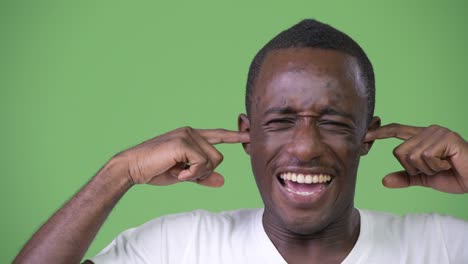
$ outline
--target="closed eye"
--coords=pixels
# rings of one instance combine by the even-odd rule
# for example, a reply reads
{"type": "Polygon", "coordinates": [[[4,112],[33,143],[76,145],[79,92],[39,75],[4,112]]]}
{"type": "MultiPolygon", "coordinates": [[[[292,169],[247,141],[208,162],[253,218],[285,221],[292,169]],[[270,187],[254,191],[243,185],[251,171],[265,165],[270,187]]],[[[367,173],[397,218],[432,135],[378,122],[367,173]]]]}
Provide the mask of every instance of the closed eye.
{"type": "Polygon", "coordinates": [[[267,125],[273,123],[294,123],[294,120],[289,118],[280,118],[282,119],[277,119],[269,120],[267,123],[267,125]]]}
{"type": "Polygon", "coordinates": [[[336,132],[341,133],[346,133],[351,132],[352,128],[351,126],[345,123],[333,121],[321,121],[323,122],[318,122],[317,125],[320,128],[322,128],[328,131],[336,132]]]}
{"type": "Polygon", "coordinates": [[[289,118],[277,118],[279,119],[274,119],[267,121],[263,126],[270,130],[279,130],[288,128],[294,125],[295,123],[295,119],[289,118]]]}
{"type": "Polygon", "coordinates": [[[348,127],[350,126],[344,123],[332,121],[322,121],[324,122],[320,122],[319,125],[326,125],[333,126],[344,127],[348,127]]]}

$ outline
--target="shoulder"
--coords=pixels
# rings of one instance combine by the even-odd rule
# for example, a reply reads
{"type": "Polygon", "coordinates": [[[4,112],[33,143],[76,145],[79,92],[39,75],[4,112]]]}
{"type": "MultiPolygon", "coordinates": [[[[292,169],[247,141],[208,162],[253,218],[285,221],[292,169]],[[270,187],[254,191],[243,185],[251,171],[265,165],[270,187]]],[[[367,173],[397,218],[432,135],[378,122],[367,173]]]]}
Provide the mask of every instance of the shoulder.
{"type": "Polygon", "coordinates": [[[196,210],[188,212],[167,215],[159,217],[149,221],[138,227],[130,229],[124,232],[128,234],[126,235],[147,237],[149,239],[162,236],[169,237],[173,240],[177,240],[178,236],[186,240],[188,235],[198,232],[208,229],[211,231],[218,229],[235,228],[246,224],[250,221],[261,215],[263,209],[241,209],[237,210],[218,212],[213,212],[205,210],[196,210]]]}
{"type": "Polygon", "coordinates": [[[239,225],[256,218],[260,214],[262,213],[263,209],[241,209],[237,210],[218,212],[213,212],[205,210],[196,210],[189,212],[168,215],[156,218],[142,225],[141,228],[146,229],[171,228],[175,228],[177,229],[187,227],[189,223],[192,227],[197,224],[210,225],[212,229],[218,225],[239,225]]]}
{"type": "Polygon", "coordinates": [[[433,261],[440,260],[443,262],[447,260],[451,261],[468,258],[467,252],[463,249],[468,242],[468,221],[451,216],[443,215],[434,213],[414,214],[398,215],[375,211],[363,210],[359,210],[361,215],[361,229],[368,233],[375,246],[383,249],[387,249],[391,248],[393,252],[400,252],[400,256],[404,256],[407,263],[420,263],[414,260],[422,256],[431,257],[433,261]]]}
{"type": "Polygon", "coordinates": [[[228,211],[217,213],[204,210],[197,210],[189,212],[168,215],[156,218],[147,222],[140,226],[126,230],[117,237],[92,260],[100,260],[94,263],[107,263],[107,259],[112,261],[108,263],[139,263],[141,262],[174,263],[183,263],[183,259],[189,259],[194,256],[198,256],[201,251],[200,245],[207,249],[212,249],[220,246],[220,244],[228,238],[236,237],[240,237],[242,230],[248,230],[252,224],[263,211],[263,209],[242,209],[240,210],[228,211]]]}
{"type": "Polygon", "coordinates": [[[371,225],[375,228],[384,227],[391,230],[403,230],[407,231],[414,230],[424,230],[432,232],[454,227],[468,228],[468,221],[451,216],[434,213],[411,214],[399,215],[378,211],[364,210],[360,209],[359,211],[364,222],[371,225]]]}

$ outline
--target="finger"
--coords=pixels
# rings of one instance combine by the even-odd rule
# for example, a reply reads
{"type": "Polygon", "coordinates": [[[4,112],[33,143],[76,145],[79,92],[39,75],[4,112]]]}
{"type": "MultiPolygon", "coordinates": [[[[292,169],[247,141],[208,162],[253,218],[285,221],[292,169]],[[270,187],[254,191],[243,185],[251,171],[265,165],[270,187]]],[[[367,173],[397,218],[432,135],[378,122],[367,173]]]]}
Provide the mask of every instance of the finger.
{"type": "Polygon", "coordinates": [[[223,160],[223,155],[212,145],[202,137],[199,133],[195,131],[196,132],[189,134],[192,136],[193,140],[197,142],[197,143],[205,154],[208,156],[211,170],[214,170],[223,160]]]}
{"type": "MultiPolygon", "coordinates": [[[[436,126],[431,126],[421,131],[423,132],[407,141],[418,141],[418,144],[408,150],[410,154],[408,156],[408,162],[417,169],[427,175],[433,175],[440,171],[437,167],[442,162],[437,162],[436,159],[440,159],[440,157],[445,148],[445,144],[443,138],[445,132],[436,126]],[[432,148],[435,146],[440,146],[436,148],[432,148]]],[[[447,170],[448,168],[444,165],[440,170],[447,170]]]]}
{"type": "Polygon", "coordinates": [[[414,175],[420,173],[422,173],[428,175],[433,175],[437,173],[437,171],[432,169],[422,157],[422,156],[415,155],[413,156],[409,156],[409,163],[413,165],[412,166],[416,168],[417,172],[415,174],[411,174],[414,175]]]}
{"type": "Polygon", "coordinates": [[[176,177],[173,176],[166,173],[167,174],[159,175],[158,177],[154,177],[149,181],[146,183],[148,184],[160,186],[165,186],[174,184],[180,182],[180,180],[176,177]]]}
{"type": "Polygon", "coordinates": [[[365,141],[372,141],[377,139],[396,138],[406,140],[412,137],[425,128],[420,127],[405,125],[394,123],[390,123],[392,124],[385,125],[373,130],[368,131],[365,137],[365,141]]]}
{"type": "Polygon", "coordinates": [[[224,185],[224,177],[218,173],[216,172],[212,172],[208,177],[204,178],[200,178],[195,180],[196,183],[202,185],[210,187],[220,187],[224,185]]]}
{"type": "Polygon", "coordinates": [[[398,146],[393,150],[393,154],[396,159],[397,159],[402,166],[410,175],[414,175],[418,173],[419,173],[419,171],[410,160],[410,154],[409,150],[418,143],[417,139],[414,139],[414,138],[404,142],[398,146]]]}
{"type": "Polygon", "coordinates": [[[399,145],[394,151],[394,155],[400,162],[410,175],[414,175],[422,172],[428,175],[432,175],[436,172],[430,168],[426,163],[422,156],[426,150],[428,146],[432,145],[437,138],[438,137],[434,137],[434,129],[430,128],[427,128],[422,130],[419,134],[410,138],[399,145]]]}
{"type": "Polygon", "coordinates": [[[202,177],[207,176],[213,171],[213,166],[210,161],[208,156],[202,149],[197,142],[191,140],[190,144],[181,150],[183,152],[179,155],[186,156],[178,162],[184,162],[184,167],[187,163],[191,165],[185,167],[178,175],[178,179],[181,181],[192,180],[202,177]]]}
{"type": "Polygon", "coordinates": [[[412,186],[419,186],[431,188],[444,192],[451,193],[466,193],[466,191],[460,184],[459,179],[453,175],[453,172],[449,171],[441,172],[431,176],[420,174],[413,176],[408,175],[403,170],[398,172],[390,173],[383,178],[382,182],[385,187],[392,188],[404,188],[412,186]]]}
{"type": "Polygon", "coordinates": [[[209,159],[205,157],[200,161],[191,162],[189,167],[188,168],[183,170],[179,173],[178,178],[180,181],[195,180],[199,178],[201,178],[206,177],[212,173],[212,169],[211,166],[207,160],[209,159]]]}
{"type": "Polygon", "coordinates": [[[394,172],[386,175],[382,180],[382,183],[385,187],[390,188],[404,188],[409,186],[409,181],[408,179],[409,175],[405,172],[407,171],[397,171],[399,172],[394,172]]]}
{"type": "Polygon", "coordinates": [[[437,173],[437,170],[432,169],[432,168],[428,163],[429,159],[424,159],[423,154],[424,152],[425,154],[425,149],[423,149],[427,146],[421,146],[423,142],[420,142],[412,151],[411,149],[411,153],[405,156],[406,158],[406,162],[416,169],[416,171],[411,173],[410,174],[410,175],[414,175],[419,173],[420,172],[421,172],[427,175],[433,175],[437,173]]]}
{"type": "Polygon", "coordinates": [[[427,184],[429,183],[428,178],[428,177],[432,177],[430,176],[422,174],[412,175],[414,176],[409,175],[404,171],[400,171],[392,173],[391,173],[385,176],[382,181],[383,185],[388,188],[404,188],[412,186],[416,186],[431,187],[427,184]]]}
{"type": "Polygon", "coordinates": [[[230,143],[247,143],[251,140],[250,139],[249,133],[246,132],[234,131],[223,129],[199,129],[197,130],[196,130],[205,140],[211,144],[230,143]]]}
{"type": "Polygon", "coordinates": [[[446,151],[446,145],[442,139],[439,136],[436,141],[425,150],[422,152],[421,156],[422,158],[425,162],[432,170],[437,172],[442,171],[448,170],[452,167],[450,163],[448,161],[444,159],[444,155],[446,151]]]}
{"type": "Polygon", "coordinates": [[[425,157],[427,156],[423,156],[423,158],[427,165],[435,172],[445,171],[451,169],[452,167],[450,163],[446,160],[443,160],[439,158],[431,156],[425,157]]]}
{"type": "Polygon", "coordinates": [[[183,175],[185,174],[179,175],[184,171],[189,169],[192,165],[191,163],[181,162],[177,162],[176,164],[165,172],[158,175],[152,178],[147,184],[157,185],[162,186],[174,184],[183,181],[190,181],[188,180],[194,181],[198,178],[209,176],[208,175],[212,172],[207,170],[205,173],[197,173],[201,176],[194,177],[192,173],[189,173],[187,177],[183,175]]]}
{"type": "Polygon", "coordinates": [[[190,163],[182,162],[178,162],[178,163],[167,171],[167,174],[172,177],[177,178],[178,178],[179,175],[181,171],[182,171],[189,168],[188,167],[190,163]]]}

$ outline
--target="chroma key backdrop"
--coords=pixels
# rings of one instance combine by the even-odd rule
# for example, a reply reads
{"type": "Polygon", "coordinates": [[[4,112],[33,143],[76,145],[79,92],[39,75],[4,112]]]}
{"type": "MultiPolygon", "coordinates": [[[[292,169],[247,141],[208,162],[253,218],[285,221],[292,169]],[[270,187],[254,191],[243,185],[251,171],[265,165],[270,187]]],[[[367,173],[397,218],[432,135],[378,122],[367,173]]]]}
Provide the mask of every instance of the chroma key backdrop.
{"type": "MultiPolygon", "coordinates": [[[[468,29],[467,4],[463,1],[226,1],[106,1],[23,1],[5,0],[0,2],[0,140],[1,144],[0,239],[0,262],[9,263],[34,231],[99,170],[116,153],[162,133],[181,127],[237,129],[237,116],[244,111],[244,91],[249,63],[257,51],[274,35],[304,18],[314,18],[330,24],[352,36],[366,51],[375,68],[377,89],[376,112],[383,124],[395,122],[416,126],[443,125],[468,138],[467,106],[468,90],[468,29]]],[[[122,231],[158,216],[201,208],[214,211],[263,206],[253,178],[248,157],[239,144],[217,146],[225,158],[218,171],[226,177],[226,185],[218,190],[186,183],[165,187],[137,186],[124,196],[102,228],[86,256],[94,255],[122,231]]],[[[381,178],[388,173],[402,169],[391,153],[400,140],[378,140],[369,154],[362,158],[355,199],[356,207],[387,211],[395,213],[436,212],[468,219],[468,196],[447,194],[419,187],[389,191],[381,185],[381,178]]]]}

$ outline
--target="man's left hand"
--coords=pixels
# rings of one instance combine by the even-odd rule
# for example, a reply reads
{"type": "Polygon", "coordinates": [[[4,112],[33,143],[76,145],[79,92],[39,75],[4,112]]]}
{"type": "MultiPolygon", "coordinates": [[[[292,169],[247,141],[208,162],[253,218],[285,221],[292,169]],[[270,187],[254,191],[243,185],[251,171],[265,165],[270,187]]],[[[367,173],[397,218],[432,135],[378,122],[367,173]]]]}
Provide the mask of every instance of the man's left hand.
{"type": "Polygon", "coordinates": [[[398,124],[395,123],[382,126],[374,130],[369,130],[365,137],[365,141],[370,141],[389,138],[398,138],[404,140],[401,144],[394,149],[393,153],[405,170],[392,173],[385,176],[382,182],[386,187],[393,188],[402,188],[412,186],[420,186],[429,187],[441,191],[451,193],[468,193],[468,142],[463,139],[460,135],[446,128],[440,126],[434,125],[427,127],[417,127],[398,124]]]}

